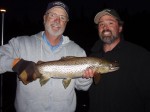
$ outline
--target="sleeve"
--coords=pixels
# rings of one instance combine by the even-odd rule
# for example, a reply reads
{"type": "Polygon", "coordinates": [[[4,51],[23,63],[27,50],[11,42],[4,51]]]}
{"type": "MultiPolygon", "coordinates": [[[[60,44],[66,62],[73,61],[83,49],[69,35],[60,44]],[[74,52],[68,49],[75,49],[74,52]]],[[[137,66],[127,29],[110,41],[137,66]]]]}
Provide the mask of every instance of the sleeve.
{"type": "Polygon", "coordinates": [[[91,78],[87,79],[83,78],[78,78],[77,80],[76,78],[75,87],[78,91],[79,90],[87,91],[91,85],[93,81],[93,79],[91,78]]]}
{"type": "MultiPolygon", "coordinates": [[[[75,87],[78,91],[79,90],[87,91],[91,85],[93,81],[93,79],[91,78],[87,79],[85,78],[77,78],[75,81],[75,87]]],[[[82,49],[80,53],[78,53],[78,56],[85,57],[86,57],[86,52],[82,49]],[[79,56],[79,54],[80,54],[80,55],[79,56]]]]}
{"type": "Polygon", "coordinates": [[[0,73],[4,73],[8,71],[8,72],[12,72],[12,63],[15,58],[20,57],[18,56],[19,52],[19,45],[18,38],[12,38],[9,42],[9,43],[2,46],[0,46],[0,73]]]}
{"type": "MultiPolygon", "coordinates": [[[[69,48],[68,46],[67,49],[67,50],[71,52],[68,53],[72,53],[68,55],[71,55],[79,57],[86,57],[86,53],[84,49],[82,48],[77,44],[72,41],[69,48]]],[[[85,91],[88,90],[88,89],[92,83],[92,79],[80,78],[76,78],[75,81],[75,87],[77,90],[81,90],[85,91]]]]}

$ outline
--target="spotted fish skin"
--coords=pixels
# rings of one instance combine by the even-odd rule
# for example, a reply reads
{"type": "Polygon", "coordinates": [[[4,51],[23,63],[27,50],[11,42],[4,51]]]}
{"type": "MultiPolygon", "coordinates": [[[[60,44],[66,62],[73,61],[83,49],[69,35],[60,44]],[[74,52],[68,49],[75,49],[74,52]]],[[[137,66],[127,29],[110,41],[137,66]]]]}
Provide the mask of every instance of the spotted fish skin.
{"type": "Polygon", "coordinates": [[[38,62],[37,64],[37,68],[40,74],[41,74],[40,81],[41,86],[45,84],[50,78],[59,78],[64,79],[62,83],[63,83],[64,87],[67,88],[71,80],[71,79],[76,78],[82,77],[83,74],[86,69],[91,68],[94,72],[96,74],[102,74],[115,71],[119,69],[118,63],[107,61],[109,60],[106,60],[94,57],[77,57],[69,56],[67,57],[61,58],[60,60],[44,62],[38,62]]]}

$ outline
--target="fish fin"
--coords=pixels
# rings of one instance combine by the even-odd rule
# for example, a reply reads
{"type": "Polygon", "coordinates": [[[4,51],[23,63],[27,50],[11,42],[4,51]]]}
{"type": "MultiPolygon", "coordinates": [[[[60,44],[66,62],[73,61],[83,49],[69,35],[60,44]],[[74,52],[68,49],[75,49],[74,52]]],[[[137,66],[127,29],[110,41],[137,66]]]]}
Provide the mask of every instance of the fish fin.
{"type": "Polygon", "coordinates": [[[40,79],[40,85],[42,86],[46,84],[50,79],[48,76],[47,78],[45,74],[44,76],[41,76],[40,79]]]}
{"type": "Polygon", "coordinates": [[[61,57],[60,61],[61,60],[67,60],[73,58],[75,58],[75,56],[64,56],[66,57],[61,57]]]}
{"type": "Polygon", "coordinates": [[[71,79],[69,78],[65,79],[64,78],[62,82],[65,89],[68,87],[71,81],[71,79]]]}
{"type": "Polygon", "coordinates": [[[94,79],[94,83],[95,85],[99,83],[101,76],[101,74],[100,73],[96,73],[95,75],[94,73],[93,81],[94,79]]]}

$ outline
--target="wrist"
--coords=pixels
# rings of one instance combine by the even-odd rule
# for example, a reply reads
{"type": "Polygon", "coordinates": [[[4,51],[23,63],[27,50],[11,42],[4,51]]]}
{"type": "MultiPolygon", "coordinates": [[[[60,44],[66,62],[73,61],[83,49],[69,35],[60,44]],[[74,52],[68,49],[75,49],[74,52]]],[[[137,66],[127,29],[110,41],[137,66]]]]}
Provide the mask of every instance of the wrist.
{"type": "Polygon", "coordinates": [[[14,59],[12,63],[12,67],[13,67],[22,59],[18,58],[15,58],[17,59],[14,59]]]}

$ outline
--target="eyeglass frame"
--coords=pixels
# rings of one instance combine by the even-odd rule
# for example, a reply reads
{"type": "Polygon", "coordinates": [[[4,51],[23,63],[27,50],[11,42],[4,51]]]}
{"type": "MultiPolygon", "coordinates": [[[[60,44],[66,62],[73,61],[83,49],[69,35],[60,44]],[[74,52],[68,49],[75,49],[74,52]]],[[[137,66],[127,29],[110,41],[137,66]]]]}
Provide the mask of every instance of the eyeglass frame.
{"type": "Polygon", "coordinates": [[[59,15],[53,12],[48,12],[45,15],[48,15],[49,18],[55,19],[59,17],[61,21],[66,22],[69,21],[68,17],[63,15],[59,15]],[[66,20],[64,20],[66,18],[66,20]],[[51,15],[50,15],[51,14],[51,15]],[[64,19],[63,18],[64,18],[64,19]]]}

